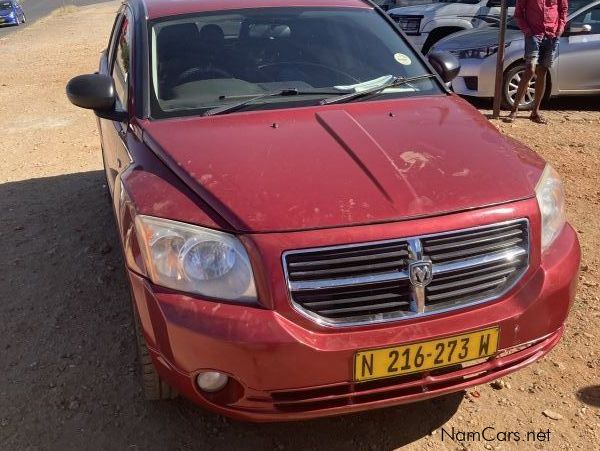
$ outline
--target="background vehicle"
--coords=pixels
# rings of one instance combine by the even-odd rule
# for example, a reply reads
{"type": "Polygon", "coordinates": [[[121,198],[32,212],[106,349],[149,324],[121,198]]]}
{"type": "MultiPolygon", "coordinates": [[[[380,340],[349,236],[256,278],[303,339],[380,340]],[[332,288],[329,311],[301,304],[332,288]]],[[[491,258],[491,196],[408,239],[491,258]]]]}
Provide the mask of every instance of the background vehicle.
{"type": "Polygon", "coordinates": [[[0,0],[0,26],[11,25],[17,26],[22,23],[25,23],[26,19],[25,14],[19,1],[20,0],[0,0]]]}
{"type": "MultiPolygon", "coordinates": [[[[388,13],[408,35],[416,46],[421,49],[423,53],[427,53],[432,45],[441,39],[458,31],[482,27],[496,23],[500,13],[500,0],[442,0],[438,3],[389,9],[388,13]]],[[[508,13],[511,17],[517,0],[508,0],[508,13]]]]}
{"type": "MultiPolygon", "coordinates": [[[[564,33],[560,39],[557,59],[548,74],[547,96],[600,94],[600,1],[570,0],[568,22],[564,33]]],[[[473,30],[457,33],[444,39],[433,46],[432,50],[447,50],[456,55],[461,61],[460,75],[451,83],[454,91],[462,95],[489,98],[494,96],[495,71],[498,36],[497,26],[484,29],[473,30]]],[[[520,78],[524,70],[524,38],[515,21],[510,19],[506,36],[505,64],[503,86],[503,104],[508,108],[514,104],[514,98],[520,78]]],[[[535,86],[535,77],[531,82],[521,106],[525,110],[532,108],[535,86]]]]}
{"type": "Polygon", "coordinates": [[[374,0],[375,5],[376,4],[385,11],[393,8],[418,5],[434,3],[440,0],[374,0]]]}

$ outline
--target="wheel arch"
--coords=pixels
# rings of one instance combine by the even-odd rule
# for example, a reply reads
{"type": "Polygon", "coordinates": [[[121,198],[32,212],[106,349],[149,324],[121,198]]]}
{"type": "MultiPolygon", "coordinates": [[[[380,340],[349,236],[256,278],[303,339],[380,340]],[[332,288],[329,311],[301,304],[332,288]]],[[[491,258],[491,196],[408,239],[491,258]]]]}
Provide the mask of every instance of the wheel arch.
{"type": "Polygon", "coordinates": [[[423,46],[423,53],[427,53],[427,52],[436,42],[453,33],[469,29],[469,28],[461,26],[457,23],[450,25],[451,24],[438,26],[430,30],[427,38],[423,46]]]}
{"type": "MultiPolygon", "coordinates": [[[[553,91],[553,78],[554,74],[552,69],[549,69],[547,73],[546,83],[546,87],[544,95],[545,101],[556,93],[551,92],[553,91]]],[[[521,64],[525,65],[525,61],[523,57],[521,57],[516,59],[504,68],[503,75],[503,81],[508,71],[521,64]]]]}
{"type": "Polygon", "coordinates": [[[446,19],[442,19],[433,17],[425,22],[422,26],[422,32],[426,32],[431,33],[435,32],[441,29],[456,29],[453,31],[460,31],[474,28],[471,22],[467,20],[458,18],[446,19]]]}

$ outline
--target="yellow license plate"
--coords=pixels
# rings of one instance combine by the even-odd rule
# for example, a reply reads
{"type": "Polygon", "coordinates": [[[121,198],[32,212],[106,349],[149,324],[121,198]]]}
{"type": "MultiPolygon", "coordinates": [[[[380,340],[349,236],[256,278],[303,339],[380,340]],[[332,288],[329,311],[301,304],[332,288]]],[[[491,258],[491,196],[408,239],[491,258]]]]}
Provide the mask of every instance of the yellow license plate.
{"type": "Polygon", "coordinates": [[[462,363],[490,356],[496,353],[499,336],[499,327],[477,331],[440,339],[419,342],[393,347],[360,351],[355,354],[354,365],[354,380],[358,382],[414,373],[462,363]]]}

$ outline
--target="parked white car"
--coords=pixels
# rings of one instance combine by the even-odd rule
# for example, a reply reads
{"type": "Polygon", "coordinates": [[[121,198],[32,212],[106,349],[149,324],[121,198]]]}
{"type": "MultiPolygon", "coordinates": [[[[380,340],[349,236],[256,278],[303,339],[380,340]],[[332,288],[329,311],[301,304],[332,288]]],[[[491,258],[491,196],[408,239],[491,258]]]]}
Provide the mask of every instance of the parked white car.
{"type": "Polygon", "coordinates": [[[374,3],[385,11],[387,11],[394,8],[401,7],[418,5],[434,3],[440,0],[373,0],[374,3]]]}
{"type": "MultiPolygon", "coordinates": [[[[497,23],[500,15],[500,0],[441,0],[440,2],[429,4],[389,9],[388,13],[399,25],[409,37],[417,48],[421,49],[423,53],[427,53],[431,46],[441,39],[455,32],[465,30],[482,27],[497,23]]],[[[513,16],[516,0],[508,0],[508,15],[513,16]]]]}

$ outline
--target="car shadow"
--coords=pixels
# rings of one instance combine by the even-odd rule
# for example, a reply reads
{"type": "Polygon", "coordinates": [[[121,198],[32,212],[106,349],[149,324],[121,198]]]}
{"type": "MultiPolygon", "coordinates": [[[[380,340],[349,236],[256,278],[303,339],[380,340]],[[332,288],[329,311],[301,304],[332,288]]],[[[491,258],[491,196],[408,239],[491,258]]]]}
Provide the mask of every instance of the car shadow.
{"type": "Polygon", "coordinates": [[[0,184],[0,290],[2,299],[0,303],[0,405],[0,441],[3,449],[49,449],[104,449],[224,449],[247,450],[280,449],[295,450],[326,449],[330,450],[395,449],[419,439],[445,423],[457,410],[463,397],[462,393],[414,404],[334,418],[279,424],[252,424],[233,421],[205,411],[183,399],[157,403],[144,401],[138,382],[130,300],[109,201],[102,170],[0,184]]]}
{"type": "Polygon", "coordinates": [[[578,399],[583,402],[591,406],[596,407],[600,407],[600,385],[592,385],[594,386],[589,386],[579,389],[576,394],[578,399]]]}

